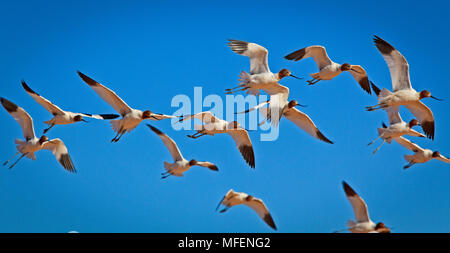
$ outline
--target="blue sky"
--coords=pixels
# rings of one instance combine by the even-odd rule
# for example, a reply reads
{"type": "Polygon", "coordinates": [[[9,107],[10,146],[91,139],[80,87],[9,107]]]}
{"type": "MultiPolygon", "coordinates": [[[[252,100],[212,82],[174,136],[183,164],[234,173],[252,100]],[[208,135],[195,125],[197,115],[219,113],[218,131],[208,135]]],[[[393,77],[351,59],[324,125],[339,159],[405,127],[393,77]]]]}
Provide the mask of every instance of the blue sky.
{"type": "MultiPolygon", "coordinates": [[[[302,109],[335,144],[331,145],[315,140],[286,120],[281,121],[279,139],[274,142],[259,142],[259,132],[251,132],[256,158],[256,170],[250,169],[242,159],[229,135],[207,136],[194,141],[185,136],[193,131],[174,131],[170,121],[149,122],[165,132],[177,142],[185,157],[212,161],[220,167],[218,173],[195,167],[182,178],[160,179],[164,161],[171,161],[170,155],[158,137],[143,124],[115,144],[108,142],[115,135],[106,120],[55,127],[47,136],[64,139],[78,172],[75,176],[64,171],[49,151],[38,152],[36,161],[22,160],[12,171],[4,167],[0,170],[0,232],[67,232],[73,230],[84,232],[273,232],[248,207],[238,205],[224,214],[214,212],[217,203],[230,188],[262,198],[271,212],[279,232],[331,232],[345,227],[346,221],[355,217],[340,184],[345,179],[367,202],[372,220],[381,221],[394,228],[393,232],[450,232],[450,183],[450,165],[437,161],[416,165],[405,172],[403,155],[411,153],[397,144],[386,145],[375,155],[370,154],[374,148],[365,145],[378,136],[376,130],[387,117],[383,111],[366,112],[363,107],[376,104],[376,98],[363,92],[349,74],[343,74],[334,80],[308,87],[305,81],[287,78],[280,83],[290,88],[290,97],[309,107],[302,109]]],[[[450,96],[448,64],[450,37],[445,32],[449,25],[448,2],[375,1],[370,3],[350,0],[343,3],[336,1],[246,1],[206,2],[90,1],[25,1],[3,2],[0,11],[1,32],[0,37],[0,96],[10,99],[29,112],[34,119],[36,132],[41,134],[51,116],[21,89],[20,80],[25,79],[31,88],[66,110],[95,113],[112,113],[113,109],[99,98],[75,73],[79,70],[113,89],[132,107],[170,114],[178,109],[171,106],[171,99],[178,94],[193,96],[194,86],[203,86],[203,95],[216,94],[225,97],[222,90],[235,86],[240,71],[249,69],[249,60],[232,52],[226,44],[228,38],[257,42],[269,49],[269,64],[272,71],[288,68],[296,75],[305,77],[318,70],[311,59],[295,62],[284,60],[283,55],[310,45],[324,45],[333,61],[362,65],[377,86],[391,88],[390,75],[386,64],[372,42],[372,35],[376,34],[394,45],[409,61],[413,86],[418,90],[426,89],[446,101],[423,100],[433,110],[436,120],[436,140],[412,138],[418,144],[450,156],[450,134],[444,130],[450,122],[448,111],[450,96]]],[[[14,138],[22,138],[22,132],[12,117],[2,110],[0,132],[2,162],[15,153],[14,138]]],[[[412,119],[409,112],[401,110],[404,121],[412,119]]]]}

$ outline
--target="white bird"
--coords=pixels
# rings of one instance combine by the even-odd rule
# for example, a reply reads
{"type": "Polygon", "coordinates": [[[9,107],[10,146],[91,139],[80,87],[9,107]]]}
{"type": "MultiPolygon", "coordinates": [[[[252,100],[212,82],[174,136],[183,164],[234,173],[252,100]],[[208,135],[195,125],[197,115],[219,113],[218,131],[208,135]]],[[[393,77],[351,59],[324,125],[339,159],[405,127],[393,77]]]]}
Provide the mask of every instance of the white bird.
{"type": "Polygon", "coordinates": [[[425,149],[407,139],[403,137],[398,137],[393,139],[402,146],[414,152],[414,154],[412,155],[405,155],[404,158],[409,162],[405,167],[404,165],[404,169],[407,169],[417,163],[425,163],[433,159],[436,159],[446,163],[450,163],[450,159],[442,155],[441,155],[439,151],[433,151],[429,149],[425,149]]]}
{"type": "Polygon", "coordinates": [[[367,206],[363,199],[343,180],[343,187],[347,197],[351,204],[355,215],[356,221],[350,220],[347,223],[348,228],[344,230],[348,230],[354,233],[374,233],[372,232],[381,233],[390,233],[390,229],[382,222],[376,223],[376,224],[372,221],[370,219],[367,206]]]}
{"type": "Polygon", "coordinates": [[[236,192],[230,189],[220,202],[216,209],[216,212],[220,205],[222,204],[226,206],[223,210],[220,211],[221,213],[226,212],[230,207],[238,205],[243,204],[249,207],[255,211],[269,226],[275,230],[277,230],[276,226],[271,215],[268,210],[268,209],[262,200],[254,197],[245,193],[240,192],[236,192]]]}
{"type": "Polygon", "coordinates": [[[30,159],[35,160],[35,152],[44,149],[50,150],[56,158],[67,171],[77,173],[69,155],[67,149],[62,140],[58,139],[58,138],[50,140],[44,135],[39,138],[35,136],[33,121],[30,115],[22,108],[10,101],[4,98],[0,98],[2,105],[20,125],[23,131],[25,142],[17,138],[15,141],[18,152],[10,159],[3,163],[4,166],[17,155],[22,154],[9,168],[13,167],[25,156],[30,159]]]}
{"type": "Polygon", "coordinates": [[[252,94],[254,95],[259,94],[260,88],[272,96],[273,89],[277,89],[278,83],[283,77],[290,76],[298,79],[302,79],[295,76],[287,69],[283,69],[277,73],[272,73],[269,68],[268,63],[268,50],[258,44],[237,40],[232,40],[230,39],[228,44],[232,50],[236,53],[250,58],[250,73],[243,71],[241,72],[239,81],[241,82],[237,87],[230,89],[226,89],[226,94],[230,94],[239,91],[247,91],[248,94],[252,94]],[[239,88],[241,90],[234,90],[239,88]]]}
{"type": "Polygon", "coordinates": [[[331,80],[345,71],[349,71],[350,73],[359,84],[363,90],[370,94],[371,94],[370,86],[366,71],[361,66],[357,65],[352,65],[347,63],[341,64],[343,65],[333,62],[328,56],[326,50],[323,46],[311,46],[301,49],[289,54],[284,57],[285,59],[290,60],[298,61],[307,58],[312,57],[316,63],[320,71],[309,75],[314,79],[308,81],[308,85],[313,85],[322,80],[331,80]]]}
{"type": "MultiPolygon", "coordinates": [[[[382,128],[378,128],[378,137],[367,145],[373,144],[379,138],[383,139],[383,141],[373,152],[374,155],[385,142],[391,143],[392,139],[398,137],[405,135],[420,137],[427,137],[411,128],[419,124],[419,122],[415,119],[410,120],[409,123],[404,122],[401,117],[399,113],[399,107],[397,106],[390,107],[384,108],[388,115],[390,126],[388,127],[383,123],[382,128]]],[[[381,92],[377,86],[371,82],[372,89],[378,97],[381,92]]]]}
{"type": "Polygon", "coordinates": [[[89,77],[78,71],[79,76],[106,102],[122,115],[122,118],[118,120],[110,120],[113,130],[118,133],[110,142],[118,142],[125,132],[129,132],[136,128],[142,121],[146,119],[153,120],[160,120],[170,118],[175,118],[175,116],[153,113],[149,110],[143,111],[129,107],[118,95],[111,90],[97,82],[89,77]]]}
{"type": "Polygon", "coordinates": [[[195,118],[200,120],[206,124],[202,125],[194,125],[194,129],[198,131],[192,135],[188,135],[188,137],[195,139],[205,135],[210,135],[212,136],[216,134],[226,133],[230,135],[233,139],[235,143],[242,155],[244,159],[251,168],[255,168],[255,162],[254,153],[251,141],[249,136],[247,130],[241,127],[239,123],[235,121],[229,122],[218,118],[213,116],[211,112],[207,111],[191,115],[181,116],[179,122],[190,119],[195,118]]]}
{"type": "MultiPolygon", "coordinates": [[[[333,142],[323,135],[308,115],[295,108],[295,106],[302,106],[295,100],[287,101],[287,97],[286,97],[279,94],[270,96],[270,100],[262,103],[245,111],[239,113],[247,113],[254,110],[259,109],[260,113],[269,121],[274,125],[277,126],[279,121],[283,116],[313,137],[328,143],[333,144],[333,142]],[[269,107],[262,107],[268,103],[269,107]]],[[[264,121],[259,124],[262,124],[266,121],[264,121]]]]}
{"type": "Polygon", "coordinates": [[[22,85],[26,92],[38,103],[54,116],[52,119],[44,122],[46,124],[51,126],[43,131],[44,134],[48,132],[53,126],[58,125],[62,125],[69,124],[82,121],[85,122],[89,122],[85,120],[84,121],[83,117],[88,117],[98,119],[114,119],[120,116],[116,114],[98,114],[76,113],[62,110],[57,106],[34,91],[27,85],[25,81],[22,81],[22,85]]]}
{"type": "Polygon", "coordinates": [[[424,132],[429,139],[434,139],[435,126],[433,112],[419,100],[429,97],[440,101],[440,99],[433,97],[429,91],[425,90],[418,92],[412,88],[410,80],[408,63],[402,54],[391,45],[377,36],[375,36],[374,41],[376,46],[382,55],[390,70],[393,92],[386,89],[381,90],[379,98],[379,104],[365,108],[370,111],[403,105],[418,119],[424,132]]]}
{"type": "Polygon", "coordinates": [[[173,163],[164,162],[164,167],[167,171],[164,173],[162,173],[162,178],[165,178],[171,175],[182,177],[184,172],[190,169],[191,167],[196,165],[208,168],[214,171],[218,171],[217,166],[212,163],[208,162],[203,162],[193,159],[189,161],[184,158],[181,153],[175,141],[165,134],[158,129],[148,124],[146,125],[159,136],[171,154],[174,160],[173,163]]]}

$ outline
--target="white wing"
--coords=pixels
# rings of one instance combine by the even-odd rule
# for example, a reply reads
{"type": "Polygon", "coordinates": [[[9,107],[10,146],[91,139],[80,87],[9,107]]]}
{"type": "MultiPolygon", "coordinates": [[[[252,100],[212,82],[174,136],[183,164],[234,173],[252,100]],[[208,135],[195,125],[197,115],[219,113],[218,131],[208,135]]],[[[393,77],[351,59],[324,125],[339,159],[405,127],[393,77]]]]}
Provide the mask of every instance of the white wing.
{"type": "Polygon", "coordinates": [[[184,159],[178,147],[175,142],[175,141],[165,134],[158,129],[148,124],[146,125],[159,136],[171,154],[175,162],[176,161],[180,161],[184,159]]]}
{"type": "Polygon", "coordinates": [[[220,119],[214,116],[211,112],[207,111],[208,112],[203,112],[195,114],[189,115],[179,116],[181,117],[180,121],[188,120],[194,118],[198,119],[205,123],[212,123],[220,121],[220,119]]]}
{"type": "Polygon", "coordinates": [[[285,59],[297,61],[303,59],[310,57],[312,57],[316,63],[319,68],[320,69],[321,69],[331,64],[332,64],[332,62],[328,56],[326,50],[323,46],[310,46],[296,51],[284,57],[285,59]]]}
{"type": "Polygon", "coordinates": [[[450,163],[450,159],[442,155],[438,155],[440,156],[435,158],[436,159],[446,163],[450,163]]]}
{"type": "Polygon", "coordinates": [[[349,71],[354,78],[359,84],[363,90],[364,90],[369,94],[371,94],[371,90],[369,80],[366,71],[361,66],[357,65],[351,65],[351,67],[350,71],[349,71]]]}
{"type": "Polygon", "coordinates": [[[394,138],[393,139],[402,146],[414,152],[417,152],[425,150],[418,145],[405,138],[401,136],[402,137],[398,137],[394,138]]]}
{"type": "Polygon", "coordinates": [[[177,118],[177,116],[168,115],[157,113],[152,113],[152,115],[150,115],[158,120],[166,119],[171,118],[177,118]]]}
{"type": "Polygon", "coordinates": [[[406,104],[405,106],[417,119],[419,121],[422,128],[427,137],[431,139],[434,139],[435,126],[433,113],[432,112],[429,108],[420,101],[416,101],[418,102],[410,103],[406,104]]]}
{"type": "Polygon", "coordinates": [[[408,63],[401,53],[397,50],[391,45],[384,40],[375,35],[374,41],[376,46],[382,55],[388,66],[390,71],[392,84],[394,92],[399,90],[406,89],[412,89],[410,81],[409,71],[409,67],[408,63]]]}
{"type": "Polygon", "coordinates": [[[130,112],[131,112],[132,109],[115,93],[111,90],[97,82],[89,77],[78,71],[79,76],[106,102],[111,106],[118,112],[123,116],[130,112]]]}
{"type": "Polygon", "coordinates": [[[270,227],[276,230],[277,230],[276,226],[273,220],[271,215],[268,210],[268,209],[261,199],[255,198],[254,197],[251,201],[247,201],[243,203],[248,206],[256,212],[270,227]]]}
{"type": "Polygon", "coordinates": [[[238,112],[235,114],[242,114],[250,112],[258,109],[270,103],[271,102],[267,101],[262,103],[261,103],[257,105],[242,112],[238,112]]]}
{"type": "Polygon", "coordinates": [[[25,82],[26,81],[22,81],[22,85],[23,87],[30,96],[38,103],[42,106],[48,111],[55,116],[56,115],[64,115],[65,113],[64,111],[57,106],[53,104],[53,103],[39,95],[39,94],[33,91],[25,82]]]}
{"type": "Polygon", "coordinates": [[[3,106],[12,116],[19,124],[21,127],[23,131],[24,137],[27,141],[35,138],[35,134],[33,125],[33,121],[31,117],[23,108],[19,107],[15,104],[8,100],[3,98],[0,98],[1,102],[3,106]]]}
{"type": "Polygon", "coordinates": [[[68,151],[63,141],[58,138],[57,138],[46,142],[44,142],[42,148],[45,149],[50,150],[56,158],[67,171],[74,173],[76,173],[76,171],[71,159],[68,153],[68,151]]]}
{"type": "Polygon", "coordinates": [[[247,131],[245,129],[239,128],[237,129],[232,129],[227,131],[228,134],[230,134],[243,157],[247,163],[251,168],[255,168],[255,160],[254,153],[251,141],[247,131]]]}
{"type": "Polygon", "coordinates": [[[291,108],[289,111],[284,114],[285,117],[292,122],[312,136],[318,139],[328,143],[333,144],[333,142],[331,141],[322,134],[315,125],[308,115],[300,111],[295,108],[291,108]]]}
{"type": "Polygon", "coordinates": [[[289,96],[289,88],[280,84],[276,83],[277,84],[266,85],[262,88],[266,93],[272,96],[275,95],[283,96],[284,100],[287,100],[289,96]]]}
{"type": "Polygon", "coordinates": [[[80,113],[76,113],[84,117],[88,117],[101,120],[105,120],[114,119],[120,116],[116,114],[96,114],[80,113]]]}
{"type": "Polygon", "coordinates": [[[394,124],[398,123],[403,122],[403,121],[399,113],[399,106],[395,106],[391,107],[388,107],[384,109],[387,112],[389,120],[391,125],[394,124]]]}
{"type": "Polygon", "coordinates": [[[246,56],[250,58],[250,74],[256,74],[270,72],[268,65],[268,50],[263,47],[257,44],[238,40],[233,40],[229,39],[230,42],[228,44],[232,51],[241,55],[246,56]]]}
{"type": "Polygon", "coordinates": [[[351,204],[354,211],[357,222],[366,222],[370,221],[367,205],[361,197],[345,182],[343,182],[343,187],[347,197],[351,204]]]}
{"type": "Polygon", "coordinates": [[[197,164],[199,166],[205,167],[211,169],[209,170],[218,171],[218,169],[216,165],[210,162],[205,162],[207,161],[202,162],[198,161],[197,164]]]}

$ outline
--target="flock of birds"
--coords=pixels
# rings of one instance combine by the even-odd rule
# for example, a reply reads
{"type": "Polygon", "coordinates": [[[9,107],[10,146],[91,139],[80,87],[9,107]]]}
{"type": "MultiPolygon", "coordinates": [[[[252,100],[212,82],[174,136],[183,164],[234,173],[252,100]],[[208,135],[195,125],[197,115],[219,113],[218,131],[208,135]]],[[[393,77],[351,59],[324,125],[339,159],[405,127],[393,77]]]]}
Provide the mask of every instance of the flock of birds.
{"type": "MultiPolygon", "coordinates": [[[[415,153],[404,157],[409,162],[404,168],[406,169],[417,163],[425,163],[435,158],[450,164],[450,160],[438,152],[422,148],[402,136],[407,135],[434,139],[435,126],[433,112],[420,101],[424,98],[434,98],[428,90],[418,92],[412,88],[409,76],[409,66],[402,54],[386,41],[376,36],[373,41],[389,67],[393,88],[392,92],[385,88],[381,89],[369,81],[366,71],[360,65],[340,64],[332,62],[323,46],[310,46],[296,51],[285,56],[287,60],[298,61],[309,57],[313,58],[320,71],[309,75],[314,79],[306,81],[311,86],[323,80],[331,80],[345,71],[349,72],[364,91],[371,94],[372,89],[378,98],[378,104],[365,108],[369,111],[382,109],[387,112],[390,124],[378,129],[379,137],[367,145],[371,145],[378,139],[382,139],[382,143],[373,153],[377,151],[385,142],[389,143],[393,140],[415,153]],[[399,113],[399,106],[404,106],[417,118],[404,123],[399,113]],[[420,124],[425,134],[419,133],[411,128],[420,124]]],[[[193,125],[196,132],[188,137],[195,139],[205,135],[212,135],[226,133],[231,136],[244,159],[251,168],[255,168],[255,157],[248,131],[235,121],[229,122],[216,117],[208,111],[190,115],[167,115],[132,108],[113,91],[89,77],[78,71],[79,76],[107,103],[120,114],[121,118],[116,114],[99,114],[75,113],[63,110],[34,91],[22,80],[22,86],[33,99],[53,115],[52,119],[44,122],[50,126],[43,131],[45,135],[54,126],[86,121],[85,117],[103,120],[109,120],[116,135],[110,142],[118,142],[124,134],[133,130],[144,120],[157,120],[177,118],[178,122],[196,119],[202,121],[202,125],[193,125]]],[[[241,71],[238,87],[225,90],[227,95],[240,91],[245,91],[249,94],[256,95],[262,90],[270,96],[269,100],[240,113],[246,113],[258,109],[265,119],[260,124],[268,122],[275,128],[283,116],[313,137],[328,143],[333,144],[316,126],[309,116],[294,107],[303,107],[295,100],[289,100],[289,89],[278,82],[285,77],[301,78],[295,76],[287,69],[283,69],[277,73],[271,73],[268,64],[268,50],[258,44],[235,40],[229,40],[228,46],[236,53],[250,58],[250,72],[241,71]]],[[[36,160],[35,152],[44,149],[50,150],[65,169],[70,172],[76,171],[64,142],[58,138],[50,140],[43,134],[39,139],[35,134],[32,117],[23,109],[5,98],[0,98],[3,107],[21,126],[25,140],[16,139],[17,153],[2,165],[8,164],[16,155],[22,154],[9,168],[13,167],[24,157],[36,160]]],[[[381,222],[375,223],[370,219],[366,203],[347,183],[343,182],[344,191],[354,210],[356,221],[348,221],[346,230],[357,233],[389,233],[390,229],[381,222]]],[[[209,161],[186,160],[174,140],[154,126],[147,124],[150,129],[160,137],[173,158],[174,163],[164,162],[165,171],[161,177],[181,176],[193,166],[201,166],[217,172],[219,167],[209,161]]],[[[271,227],[276,230],[276,226],[270,213],[262,200],[246,193],[235,192],[231,188],[221,200],[216,210],[222,205],[226,207],[219,212],[224,212],[233,206],[243,204],[251,208],[271,227]]]]}

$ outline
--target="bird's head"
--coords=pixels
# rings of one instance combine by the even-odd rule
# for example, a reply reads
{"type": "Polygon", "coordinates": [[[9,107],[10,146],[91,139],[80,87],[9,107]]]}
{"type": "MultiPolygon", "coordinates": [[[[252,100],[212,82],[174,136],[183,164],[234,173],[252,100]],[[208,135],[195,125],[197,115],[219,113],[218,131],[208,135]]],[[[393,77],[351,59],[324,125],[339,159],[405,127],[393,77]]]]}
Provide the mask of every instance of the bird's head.
{"type": "Polygon", "coordinates": [[[192,166],[197,165],[197,163],[199,162],[194,159],[193,159],[189,161],[189,165],[192,166]]]}
{"type": "Polygon", "coordinates": [[[255,198],[253,196],[249,195],[244,199],[247,201],[251,201],[255,198]]]}
{"type": "Polygon", "coordinates": [[[391,232],[389,228],[385,226],[386,225],[382,222],[380,222],[376,224],[375,231],[377,231],[379,233],[389,233],[391,232]]]}
{"type": "Polygon", "coordinates": [[[297,100],[292,100],[288,103],[287,107],[288,105],[288,108],[292,108],[296,106],[305,107],[307,106],[299,104],[297,100]]]}
{"type": "Polygon", "coordinates": [[[229,123],[228,126],[229,129],[236,129],[240,127],[240,125],[237,121],[233,121],[229,123]]]}
{"type": "Polygon", "coordinates": [[[439,151],[435,151],[432,153],[432,157],[435,158],[442,156],[441,155],[439,151]]]}
{"type": "Polygon", "coordinates": [[[442,99],[439,99],[431,95],[431,91],[430,93],[428,90],[425,90],[421,91],[419,95],[419,99],[428,98],[432,98],[439,101],[442,101],[442,99]]]}
{"type": "Polygon", "coordinates": [[[48,137],[44,135],[42,136],[41,136],[39,140],[39,144],[41,145],[45,142],[48,141],[48,137]]]}
{"type": "Polygon", "coordinates": [[[149,110],[145,110],[147,111],[144,111],[142,115],[142,119],[147,119],[152,117],[152,112],[149,110]]]}
{"type": "Polygon", "coordinates": [[[409,123],[409,128],[411,128],[417,125],[420,125],[419,121],[415,119],[412,119],[409,123]]]}
{"type": "Polygon", "coordinates": [[[351,70],[351,65],[347,63],[343,63],[345,64],[342,64],[340,70],[343,71],[347,71],[351,70]]]}
{"type": "Polygon", "coordinates": [[[279,71],[278,76],[279,80],[283,79],[285,77],[289,76],[293,77],[297,79],[303,79],[301,78],[300,78],[291,74],[290,70],[286,69],[281,69],[283,70],[279,71]]]}

